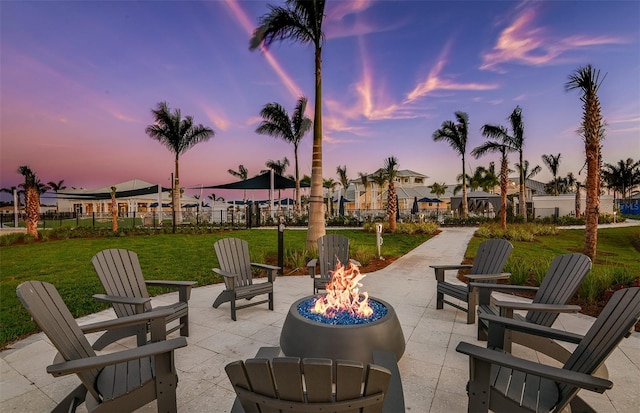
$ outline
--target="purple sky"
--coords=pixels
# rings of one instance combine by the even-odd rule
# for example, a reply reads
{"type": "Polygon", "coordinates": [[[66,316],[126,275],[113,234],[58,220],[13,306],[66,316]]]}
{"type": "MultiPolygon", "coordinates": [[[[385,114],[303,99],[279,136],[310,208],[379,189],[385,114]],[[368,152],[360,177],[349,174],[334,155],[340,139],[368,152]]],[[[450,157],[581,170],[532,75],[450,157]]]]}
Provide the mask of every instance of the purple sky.
{"type": "MultiPolygon", "coordinates": [[[[170,151],[144,133],[152,120],[151,109],[162,100],[215,131],[215,138],[197,145],[181,157],[180,170],[182,186],[213,185],[236,180],[226,171],[244,164],[252,177],[265,167],[265,161],[289,158],[292,164],[285,173],[294,174],[292,145],[255,133],[262,105],[276,100],[291,112],[300,93],[314,100],[313,48],[289,43],[276,44],[266,53],[248,51],[248,42],[260,16],[267,12],[267,1],[2,1],[0,5],[0,69],[0,187],[9,187],[23,181],[16,171],[20,165],[29,165],[43,182],[63,180],[67,187],[97,188],[136,178],[168,186],[174,158],[170,151]]],[[[469,152],[484,141],[479,129],[486,123],[508,124],[506,118],[518,104],[524,112],[526,148],[525,159],[544,168],[536,179],[545,182],[552,178],[540,155],[561,153],[560,175],[577,174],[584,160],[584,145],[576,132],[583,114],[578,92],[563,90],[569,74],[589,63],[607,74],[599,93],[607,129],[603,150],[603,162],[612,163],[630,157],[640,159],[640,2],[634,1],[491,1],[327,1],[325,24],[326,42],[323,49],[324,141],[324,177],[338,180],[335,167],[346,164],[349,178],[358,178],[358,172],[374,173],[390,155],[398,159],[400,169],[409,169],[428,175],[428,185],[436,181],[453,184],[462,167],[460,160],[445,142],[435,143],[430,136],[446,120],[453,120],[455,110],[467,111],[470,121],[469,152]]],[[[303,138],[300,148],[300,173],[310,175],[312,133],[303,138]]],[[[489,156],[476,160],[469,155],[467,163],[470,171],[497,158],[489,156]]],[[[242,199],[242,191],[216,192],[228,199],[242,199]]],[[[311,103],[307,115],[314,117],[311,103]]]]}

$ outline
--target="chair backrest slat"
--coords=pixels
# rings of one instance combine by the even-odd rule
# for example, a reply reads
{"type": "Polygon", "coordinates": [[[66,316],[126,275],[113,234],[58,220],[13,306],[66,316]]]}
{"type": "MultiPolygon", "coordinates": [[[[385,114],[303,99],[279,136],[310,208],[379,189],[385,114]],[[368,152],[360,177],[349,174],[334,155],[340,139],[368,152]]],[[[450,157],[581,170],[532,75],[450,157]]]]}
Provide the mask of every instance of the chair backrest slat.
{"type": "MultiPolygon", "coordinates": [[[[640,319],[640,287],[621,289],[613,295],[585,336],[562,368],[588,374],[592,374],[602,365],[624,337],[640,319]]],[[[578,390],[574,386],[561,385],[561,402],[558,406],[560,410],[573,396],[578,390]]]]}
{"type": "MultiPolygon", "coordinates": [[[[583,254],[575,253],[560,255],[555,257],[544,278],[533,300],[534,303],[547,304],[565,304],[573,297],[592,266],[590,258],[583,254]]],[[[526,320],[543,326],[551,327],[560,314],[556,312],[539,312],[529,311],[526,316],[526,320]]]]}
{"type": "Polygon", "coordinates": [[[244,286],[252,284],[251,260],[247,241],[236,238],[224,238],[214,243],[214,247],[220,268],[225,271],[236,275],[236,287],[244,286]]]}
{"type": "MultiPolygon", "coordinates": [[[[66,361],[82,359],[95,356],[95,352],[86,338],[56,289],[52,284],[36,281],[29,281],[21,284],[16,288],[17,295],[23,306],[31,315],[35,322],[49,338],[60,354],[66,361]]],[[[100,397],[94,387],[99,370],[95,369],[77,373],[79,378],[95,398],[100,397]]]]}
{"type": "MultiPolygon", "coordinates": [[[[107,249],[97,253],[92,259],[92,265],[100,280],[107,295],[140,298],[148,298],[149,296],[140,265],[137,254],[135,252],[122,249],[107,249]]],[[[136,314],[135,306],[126,304],[113,303],[113,307],[116,314],[119,318],[136,314]]],[[[145,304],[145,311],[151,310],[151,303],[145,304]]]]}
{"type": "Polygon", "coordinates": [[[331,278],[330,272],[335,270],[338,260],[345,266],[348,264],[349,254],[349,238],[340,234],[327,234],[317,239],[320,269],[320,276],[331,278]]]}
{"type": "MultiPolygon", "coordinates": [[[[471,274],[497,274],[502,272],[504,266],[512,251],[513,247],[511,243],[505,239],[495,238],[484,241],[480,244],[471,270],[471,274]]],[[[479,303],[490,303],[491,291],[488,289],[479,289],[478,296],[479,303]]],[[[477,280],[475,282],[496,283],[496,280],[477,280]]],[[[469,311],[475,311],[473,309],[469,311]]]]}

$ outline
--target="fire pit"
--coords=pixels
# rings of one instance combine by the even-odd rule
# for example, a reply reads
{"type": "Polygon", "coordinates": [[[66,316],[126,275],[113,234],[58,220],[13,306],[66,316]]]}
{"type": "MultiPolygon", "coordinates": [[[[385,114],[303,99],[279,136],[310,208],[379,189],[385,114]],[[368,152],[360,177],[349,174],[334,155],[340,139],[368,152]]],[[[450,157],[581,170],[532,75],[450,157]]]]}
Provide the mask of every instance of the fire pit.
{"type": "Polygon", "coordinates": [[[382,350],[394,352],[398,361],[405,351],[405,342],[402,330],[394,309],[391,305],[377,298],[369,298],[367,293],[359,294],[360,280],[364,277],[354,265],[345,270],[339,263],[331,282],[327,286],[327,294],[304,297],[291,305],[283,326],[280,339],[280,347],[286,356],[356,360],[366,364],[372,362],[372,350],[382,350]]]}

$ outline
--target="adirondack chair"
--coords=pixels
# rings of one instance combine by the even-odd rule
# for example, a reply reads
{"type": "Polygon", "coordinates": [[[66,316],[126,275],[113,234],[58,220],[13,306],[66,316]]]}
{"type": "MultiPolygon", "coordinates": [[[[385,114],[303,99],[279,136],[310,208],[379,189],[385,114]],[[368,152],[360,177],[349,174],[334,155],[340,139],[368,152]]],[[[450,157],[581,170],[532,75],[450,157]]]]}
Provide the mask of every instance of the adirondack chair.
{"type": "MultiPolygon", "coordinates": [[[[160,309],[169,308],[174,311],[166,320],[168,324],[177,320],[178,322],[167,330],[167,334],[179,329],[181,336],[189,336],[188,303],[192,287],[198,283],[194,281],[179,281],[145,280],[143,276],[138,257],[135,252],[122,249],[107,249],[97,253],[92,259],[92,264],[107,294],[97,294],[93,296],[96,300],[110,303],[118,318],[160,309]],[[147,286],[158,286],[178,289],[178,301],[170,305],[152,308],[151,299],[147,290],[147,286]]],[[[147,341],[148,328],[141,326],[133,326],[117,330],[109,330],[96,340],[93,346],[95,350],[101,350],[109,344],[128,336],[137,335],[137,345],[144,345],[147,341]]]]}
{"type": "MultiPolygon", "coordinates": [[[[576,292],[592,266],[590,258],[584,254],[575,253],[560,255],[555,257],[544,278],[540,287],[475,283],[470,283],[472,289],[486,289],[490,291],[513,292],[532,292],[536,293],[531,303],[526,302],[504,301],[496,300],[492,305],[487,302],[478,304],[478,315],[487,314],[499,315],[544,326],[551,327],[561,312],[577,313],[581,306],[566,304],[576,292]],[[514,310],[524,310],[528,311],[525,316],[514,314],[514,310]]],[[[511,343],[515,342],[526,346],[548,355],[561,362],[565,362],[570,355],[570,351],[553,340],[544,337],[532,336],[516,332],[512,332],[505,335],[504,350],[511,353],[511,343]]],[[[488,322],[480,320],[478,324],[478,340],[487,340],[488,335],[488,322]]]]}
{"type": "Polygon", "coordinates": [[[23,305],[59,352],[52,365],[47,367],[47,372],[57,377],[75,373],[82,383],[72,391],[52,410],[56,413],[73,412],[83,401],[88,412],[132,411],[157,399],[157,412],[176,412],[176,388],[178,379],[174,364],[174,350],[187,345],[185,337],[162,341],[166,334],[164,317],[171,314],[171,310],[160,310],[82,326],[78,325],[53,285],[37,281],[28,281],[17,286],[17,295],[23,305]],[[139,347],[97,356],[84,334],[129,325],[146,325],[153,324],[154,339],[161,340],[139,347]]]}
{"type": "Polygon", "coordinates": [[[212,270],[224,278],[225,288],[214,301],[212,306],[216,308],[224,302],[230,302],[231,312],[231,318],[236,322],[236,310],[269,302],[269,310],[274,310],[273,285],[275,281],[276,272],[281,267],[251,262],[247,241],[236,238],[225,238],[214,243],[214,248],[220,267],[212,270]],[[267,271],[267,282],[253,283],[252,267],[267,271]],[[267,293],[268,298],[263,300],[238,306],[236,301],[242,299],[248,300],[267,293]]]}
{"type": "Polygon", "coordinates": [[[391,372],[385,368],[371,363],[365,368],[361,362],[315,358],[277,357],[270,360],[266,358],[255,358],[244,361],[236,361],[226,365],[225,369],[245,413],[255,413],[268,411],[279,412],[382,412],[384,402],[391,377],[391,372]]]}
{"type": "Polygon", "coordinates": [[[511,253],[513,247],[511,243],[503,239],[490,239],[481,243],[478,249],[477,254],[472,265],[467,264],[433,265],[429,267],[434,268],[437,285],[437,296],[436,309],[442,309],[445,303],[467,313],[467,324],[475,323],[477,302],[488,302],[490,298],[490,291],[481,290],[475,293],[468,284],[456,284],[445,281],[445,272],[451,270],[471,269],[471,273],[464,276],[471,282],[495,284],[498,279],[508,279],[510,274],[501,272],[511,253]],[[467,303],[467,308],[445,299],[445,295],[450,296],[463,302],[467,303]]]}
{"type": "Polygon", "coordinates": [[[618,290],[611,298],[584,337],[562,331],[525,322],[492,315],[482,315],[490,322],[488,346],[498,349],[484,348],[464,342],[459,343],[455,350],[470,357],[470,380],[468,386],[468,412],[500,411],[519,412],[558,412],[570,405],[572,411],[595,412],[590,406],[576,395],[581,388],[602,393],[613,386],[613,382],[593,375],[640,319],[640,287],[618,290]],[[515,329],[532,334],[538,334],[560,340],[577,341],[577,347],[562,368],[546,365],[512,356],[500,349],[505,328],[515,329]]]}
{"type": "Polygon", "coordinates": [[[320,290],[324,290],[332,277],[332,271],[335,270],[338,261],[345,265],[349,262],[357,266],[362,266],[359,262],[353,259],[349,259],[349,240],[346,236],[338,234],[327,234],[317,239],[318,253],[318,258],[311,259],[307,264],[307,268],[313,281],[313,295],[317,294],[320,290]],[[319,263],[319,272],[316,271],[319,263]]]}

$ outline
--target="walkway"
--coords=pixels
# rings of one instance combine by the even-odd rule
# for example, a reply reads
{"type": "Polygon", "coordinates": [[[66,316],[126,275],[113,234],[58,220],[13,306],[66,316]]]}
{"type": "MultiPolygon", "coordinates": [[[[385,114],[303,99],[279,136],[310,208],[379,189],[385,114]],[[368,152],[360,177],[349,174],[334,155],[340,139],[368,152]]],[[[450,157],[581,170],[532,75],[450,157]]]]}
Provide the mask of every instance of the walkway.
{"type": "MultiPolygon", "coordinates": [[[[460,262],[474,229],[460,228],[445,228],[441,234],[418,247],[383,270],[368,274],[363,281],[365,290],[393,305],[402,324],[407,349],[399,364],[408,412],[467,412],[465,387],[468,377],[468,359],[454,350],[460,340],[485,345],[475,340],[476,325],[466,325],[466,314],[448,306],[443,310],[435,310],[435,283],[430,264],[460,262]]],[[[195,288],[190,302],[191,330],[188,347],[176,351],[176,364],[179,376],[178,407],[180,412],[229,412],[235,396],[224,372],[224,365],[231,361],[253,357],[260,346],[278,346],[281,325],[292,302],[311,293],[311,280],[305,276],[279,277],[275,287],[276,301],[275,312],[268,311],[264,305],[238,311],[238,322],[230,321],[228,303],[215,310],[210,305],[222,288],[221,284],[195,288]]],[[[45,367],[52,362],[55,351],[46,338],[40,333],[23,340],[0,354],[0,412],[41,412],[51,409],[77,382],[76,377],[54,378],[45,372],[45,367]]],[[[607,363],[614,387],[603,395],[582,391],[582,396],[599,412],[636,412],[640,401],[640,334],[635,333],[616,350],[607,363]]],[[[556,326],[580,333],[586,331],[593,319],[583,315],[562,315],[556,326]]],[[[80,319],[81,324],[114,317],[111,310],[80,319]]],[[[514,354],[536,359],[536,353],[516,344],[514,354]]],[[[139,410],[145,412],[156,412],[155,402],[139,410]]],[[[155,303],[170,300],[172,295],[154,298],[155,303]]],[[[123,346],[135,346],[134,339],[120,341],[123,346]]],[[[117,349],[119,345],[113,345],[109,349],[117,349]]]]}

